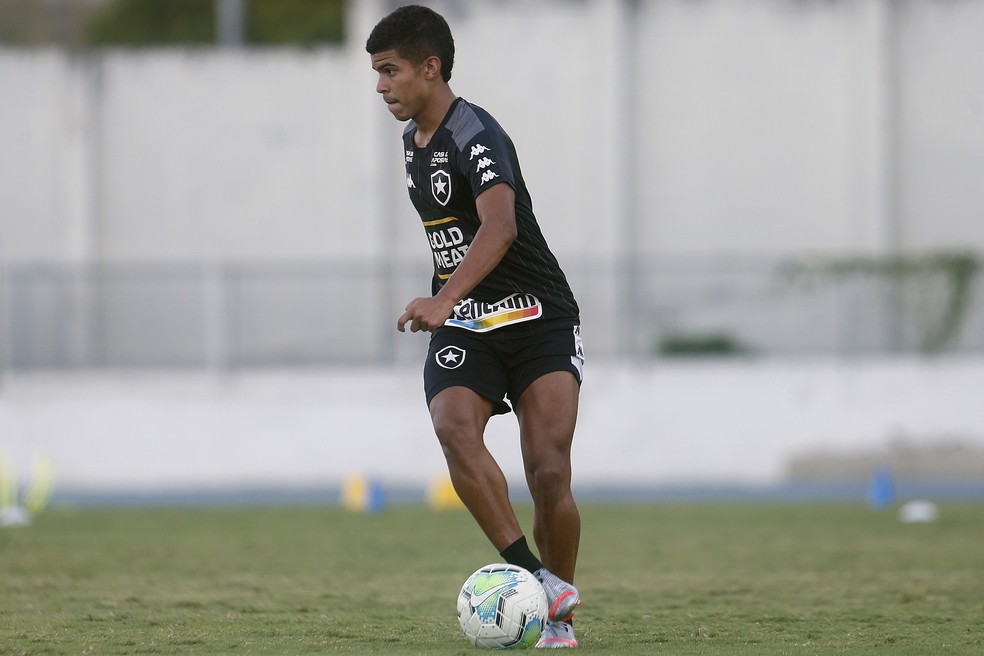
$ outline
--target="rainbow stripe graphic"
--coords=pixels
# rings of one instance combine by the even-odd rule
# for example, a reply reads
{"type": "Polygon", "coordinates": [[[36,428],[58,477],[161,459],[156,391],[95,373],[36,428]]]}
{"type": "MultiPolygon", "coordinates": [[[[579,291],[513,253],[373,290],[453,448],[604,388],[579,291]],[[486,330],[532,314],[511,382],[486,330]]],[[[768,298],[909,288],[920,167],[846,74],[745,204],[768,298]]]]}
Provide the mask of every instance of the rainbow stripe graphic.
{"type": "Polygon", "coordinates": [[[466,299],[457,306],[454,314],[446,321],[444,325],[462,328],[475,332],[487,332],[508,325],[536,319],[542,316],[542,306],[536,297],[526,294],[516,294],[490,306],[478,303],[470,299],[466,299]],[[481,307],[485,310],[478,313],[474,311],[477,307],[481,307]],[[475,318],[463,318],[469,314],[475,315],[475,318]],[[473,311],[467,312],[462,312],[466,308],[473,311]]]}

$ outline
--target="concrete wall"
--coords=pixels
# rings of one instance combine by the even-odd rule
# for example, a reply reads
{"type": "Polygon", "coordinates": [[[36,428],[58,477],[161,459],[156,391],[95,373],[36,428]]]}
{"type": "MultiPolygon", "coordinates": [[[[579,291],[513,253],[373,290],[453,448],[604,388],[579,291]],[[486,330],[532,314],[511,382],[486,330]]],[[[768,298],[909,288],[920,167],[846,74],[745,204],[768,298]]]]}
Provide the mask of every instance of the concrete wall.
{"type": "MultiPolygon", "coordinates": [[[[389,485],[425,485],[445,472],[445,464],[425,410],[419,371],[415,368],[277,372],[230,377],[171,374],[36,375],[7,378],[0,394],[0,454],[9,457],[25,481],[34,455],[47,455],[61,490],[138,492],[259,486],[284,488],[334,485],[354,474],[373,475],[389,485]]],[[[868,454],[901,439],[919,449],[954,442],[984,451],[984,417],[980,410],[980,391],[984,386],[984,362],[980,358],[841,362],[807,360],[780,362],[666,362],[649,366],[613,365],[588,362],[574,451],[577,485],[653,486],[694,483],[774,484],[784,480],[791,460],[807,454],[868,454]]],[[[493,418],[486,441],[519,492],[523,481],[514,414],[493,418]]]]}
{"type": "MultiPolygon", "coordinates": [[[[496,114],[516,140],[546,235],[560,254],[618,259],[628,253],[788,253],[968,247],[984,250],[984,187],[974,182],[984,176],[984,81],[975,62],[984,61],[984,3],[930,0],[833,2],[790,0],[630,2],[544,2],[433,3],[447,13],[459,43],[453,89],[496,114]]],[[[373,92],[374,79],[361,43],[388,3],[366,0],[352,3],[350,41],[343,49],[242,51],[212,50],[108,51],[79,58],[47,51],[0,51],[0,255],[8,261],[328,258],[360,261],[421,253],[421,233],[400,187],[399,126],[373,92]]]]}
{"type": "MultiPolygon", "coordinates": [[[[610,275],[633,258],[867,252],[954,247],[984,250],[984,75],[984,3],[968,0],[673,0],[642,2],[512,0],[476,3],[434,2],[451,21],[458,45],[453,89],[494,113],[516,140],[545,234],[583,287],[594,352],[615,353],[625,334],[611,327],[629,278],[610,275]]],[[[374,268],[393,260],[427,262],[422,234],[401,186],[400,130],[375,93],[363,37],[391,3],[380,0],[352,1],[351,40],[343,49],[236,51],[194,50],[108,51],[77,58],[51,51],[0,51],[0,262],[7,264],[105,262],[321,261],[374,268]]],[[[0,447],[24,470],[35,451],[50,454],[64,486],[124,487],[331,481],[354,470],[425,480],[444,468],[420,400],[418,372],[413,368],[240,376],[13,376],[0,386],[0,447]]],[[[793,454],[820,446],[879,446],[899,434],[928,439],[957,434],[979,443],[984,432],[978,407],[983,369],[975,360],[896,360],[870,365],[831,361],[601,367],[588,378],[575,458],[581,481],[776,480],[793,454]]],[[[767,323],[768,344],[791,342],[819,322],[810,298],[784,321],[757,304],[741,312],[745,321],[767,323]]],[[[490,437],[513,478],[518,476],[510,418],[495,420],[490,437]]],[[[865,316],[820,309],[837,333],[864,333],[865,316]]],[[[134,331],[110,343],[136,349],[148,333],[138,321],[134,331]]],[[[399,362],[419,361],[420,341],[400,341],[408,355],[399,362]]],[[[402,279],[399,298],[427,285],[402,279]]],[[[666,299],[687,290],[662,278],[666,299]]],[[[330,320],[344,302],[317,305],[330,320]]],[[[151,311],[140,321],[172,327],[151,311]]],[[[703,312],[712,314],[722,302],[712,296],[703,312]]],[[[382,308],[372,325],[390,321],[382,308]]]]}

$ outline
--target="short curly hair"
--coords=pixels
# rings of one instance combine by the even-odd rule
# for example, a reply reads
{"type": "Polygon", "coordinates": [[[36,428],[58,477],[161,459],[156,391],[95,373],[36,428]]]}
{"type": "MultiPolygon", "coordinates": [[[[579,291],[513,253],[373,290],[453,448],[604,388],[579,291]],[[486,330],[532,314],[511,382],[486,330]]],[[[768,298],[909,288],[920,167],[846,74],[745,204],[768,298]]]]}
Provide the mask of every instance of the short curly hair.
{"type": "Polygon", "coordinates": [[[387,50],[396,50],[400,57],[418,65],[431,56],[436,56],[441,62],[441,75],[445,82],[450,81],[454,60],[454,42],[449,25],[441,15],[429,8],[418,5],[407,5],[398,8],[384,18],[375,26],[366,42],[366,51],[372,55],[387,50]]]}

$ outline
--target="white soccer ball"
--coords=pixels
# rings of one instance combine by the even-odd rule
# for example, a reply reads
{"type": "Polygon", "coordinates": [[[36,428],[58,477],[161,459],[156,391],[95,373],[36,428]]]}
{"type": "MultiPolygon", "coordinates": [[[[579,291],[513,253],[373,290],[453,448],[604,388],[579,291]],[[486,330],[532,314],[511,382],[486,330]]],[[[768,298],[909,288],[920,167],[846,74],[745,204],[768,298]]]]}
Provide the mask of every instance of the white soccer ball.
{"type": "Polygon", "coordinates": [[[535,646],[547,617],[548,607],[546,594],[540,582],[527,570],[510,564],[490,564],[474,572],[465,582],[460,591],[457,602],[457,613],[460,627],[475,647],[494,649],[522,649],[535,646]]]}

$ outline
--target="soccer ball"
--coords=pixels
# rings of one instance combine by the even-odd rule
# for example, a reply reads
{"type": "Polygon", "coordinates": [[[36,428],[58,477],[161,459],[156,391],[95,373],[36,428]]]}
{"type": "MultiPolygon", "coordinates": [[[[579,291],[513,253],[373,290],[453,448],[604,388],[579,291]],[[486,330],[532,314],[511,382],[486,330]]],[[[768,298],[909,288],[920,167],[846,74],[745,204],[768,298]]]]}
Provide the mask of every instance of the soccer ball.
{"type": "Polygon", "coordinates": [[[541,584],[528,570],[509,564],[490,564],[474,572],[465,582],[460,591],[457,602],[457,613],[460,626],[466,636],[476,647],[494,649],[522,649],[536,645],[548,613],[547,597],[541,584]]]}

